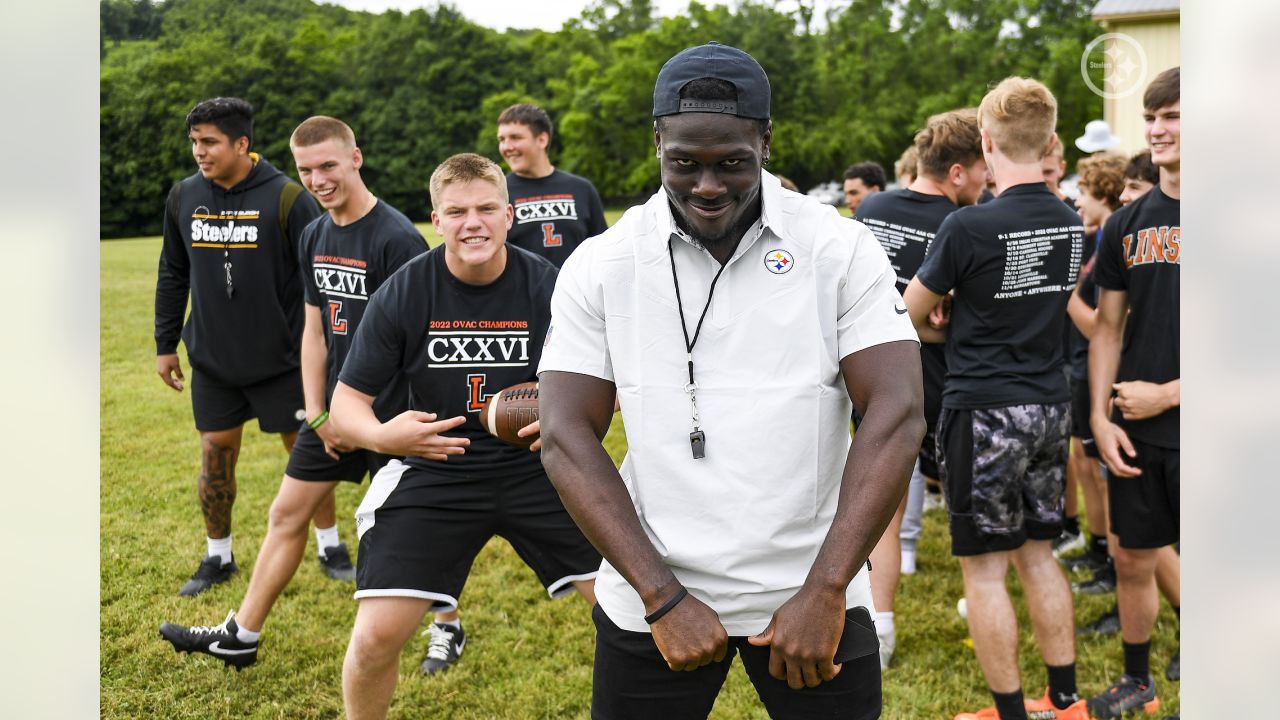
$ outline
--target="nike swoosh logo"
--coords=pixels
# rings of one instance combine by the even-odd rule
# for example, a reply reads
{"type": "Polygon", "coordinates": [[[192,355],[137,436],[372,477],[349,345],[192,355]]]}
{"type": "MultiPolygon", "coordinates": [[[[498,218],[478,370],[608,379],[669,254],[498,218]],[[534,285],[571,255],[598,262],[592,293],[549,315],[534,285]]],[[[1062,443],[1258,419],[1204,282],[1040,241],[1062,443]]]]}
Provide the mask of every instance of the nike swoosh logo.
{"type": "Polygon", "coordinates": [[[210,653],[221,655],[241,655],[251,653],[256,651],[256,648],[238,649],[227,649],[219,647],[219,642],[216,641],[210,645],[208,649],[210,653]]]}
{"type": "Polygon", "coordinates": [[[899,315],[907,313],[907,309],[905,308],[900,309],[896,306],[895,305],[894,310],[899,315]]]}

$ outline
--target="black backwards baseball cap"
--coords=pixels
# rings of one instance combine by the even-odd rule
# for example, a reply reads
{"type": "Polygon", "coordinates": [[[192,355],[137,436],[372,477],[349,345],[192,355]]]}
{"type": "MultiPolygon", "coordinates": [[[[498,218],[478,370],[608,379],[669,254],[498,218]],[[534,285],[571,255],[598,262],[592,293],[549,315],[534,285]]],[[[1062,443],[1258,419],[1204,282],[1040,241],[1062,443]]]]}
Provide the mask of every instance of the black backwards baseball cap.
{"type": "Polygon", "coordinates": [[[745,118],[766,120],[770,118],[770,86],[766,73],[756,60],[744,51],[712,41],[701,46],[685,49],[667,61],[662,68],[655,83],[653,117],[659,117],[689,112],[722,113],[745,118]],[[684,99],[679,98],[681,89],[692,80],[711,78],[728,82],[736,88],[737,101],[684,99]]]}

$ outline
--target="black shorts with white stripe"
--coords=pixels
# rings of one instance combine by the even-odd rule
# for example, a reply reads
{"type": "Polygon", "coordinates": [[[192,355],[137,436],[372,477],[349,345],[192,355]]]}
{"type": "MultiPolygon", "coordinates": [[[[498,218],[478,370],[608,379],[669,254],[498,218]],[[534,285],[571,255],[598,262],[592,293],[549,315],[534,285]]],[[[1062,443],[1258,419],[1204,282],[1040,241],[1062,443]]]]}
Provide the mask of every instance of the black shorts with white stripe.
{"type": "Polygon", "coordinates": [[[544,472],[517,477],[446,476],[392,461],[375,476],[356,514],[359,545],[356,598],[389,596],[422,598],[431,601],[433,611],[455,609],[475,557],[494,535],[507,540],[554,598],[574,592],[573,582],[595,578],[602,558],[572,520],[544,472]]]}

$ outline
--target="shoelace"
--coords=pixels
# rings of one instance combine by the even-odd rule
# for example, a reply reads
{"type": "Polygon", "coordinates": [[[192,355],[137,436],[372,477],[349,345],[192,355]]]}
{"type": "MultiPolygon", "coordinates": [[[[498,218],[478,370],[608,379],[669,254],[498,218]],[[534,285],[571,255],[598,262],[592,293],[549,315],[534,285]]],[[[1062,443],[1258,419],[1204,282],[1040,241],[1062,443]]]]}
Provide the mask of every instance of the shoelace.
{"type": "Polygon", "coordinates": [[[230,634],[227,628],[228,623],[233,619],[235,610],[231,610],[222,624],[215,626],[194,626],[189,628],[189,632],[199,635],[213,634],[216,633],[230,634]]]}
{"type": "Polygon", "coordinates": [[[431,658],[443,661],[448,659],[449,653],[454,636],[453,632],[432,623],[425,633],[430,635],[430,639],[428,649],[427,656],[431,658]]]}

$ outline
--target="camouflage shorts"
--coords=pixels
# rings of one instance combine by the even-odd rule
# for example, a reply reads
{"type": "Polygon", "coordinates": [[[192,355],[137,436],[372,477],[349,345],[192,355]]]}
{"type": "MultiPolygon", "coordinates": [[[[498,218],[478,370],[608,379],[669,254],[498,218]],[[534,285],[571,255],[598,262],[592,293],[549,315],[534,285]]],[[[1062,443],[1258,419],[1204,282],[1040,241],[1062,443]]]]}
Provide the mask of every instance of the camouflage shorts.
{"type": "Polygon", "coordinates": [[[938,425],[939,469],[949,507],[953,555],[970,555],[1016,549],[1029,539],[1048,540],[1056,538],[1061,531],[1071,414],[1070,402],[969,410],[943,409],[938,425]]]}

